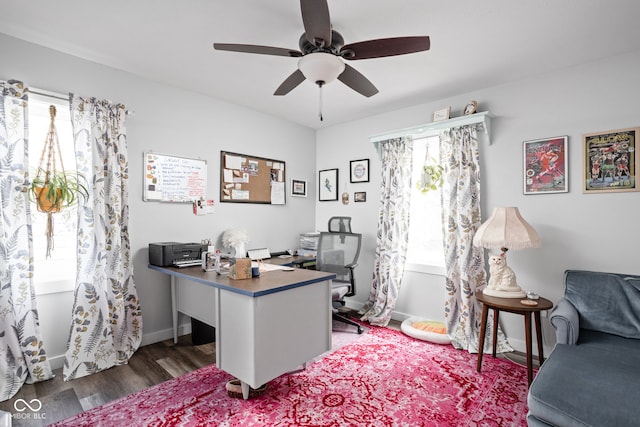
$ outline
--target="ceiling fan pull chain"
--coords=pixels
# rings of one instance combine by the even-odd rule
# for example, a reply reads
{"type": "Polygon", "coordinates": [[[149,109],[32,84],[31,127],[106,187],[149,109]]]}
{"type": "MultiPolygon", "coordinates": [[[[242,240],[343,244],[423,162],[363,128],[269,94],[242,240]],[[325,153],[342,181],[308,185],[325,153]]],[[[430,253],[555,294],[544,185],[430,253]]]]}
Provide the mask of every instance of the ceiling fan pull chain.
{"type": "Polygon", "coordinates": [[[320,121],[323,121],[323,116],[322,112],[323,104],[323,82],[321,81],[318,82],[319,90],[319,115],[320,121]]]}

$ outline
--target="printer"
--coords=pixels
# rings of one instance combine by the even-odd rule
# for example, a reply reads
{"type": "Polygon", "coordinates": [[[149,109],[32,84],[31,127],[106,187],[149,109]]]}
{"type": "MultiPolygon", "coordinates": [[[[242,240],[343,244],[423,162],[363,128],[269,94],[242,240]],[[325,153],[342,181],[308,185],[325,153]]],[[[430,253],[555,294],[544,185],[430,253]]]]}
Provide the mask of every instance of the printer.
{"type": "Polygon", "coordinates": [[[162,242],[149,244],[149,263],[156,266],[166,267],[169,266],[184,267],[188,266],[201,265],[202,259],[202,254],[208,250],[208,245],[196,243],[162,242]]]}

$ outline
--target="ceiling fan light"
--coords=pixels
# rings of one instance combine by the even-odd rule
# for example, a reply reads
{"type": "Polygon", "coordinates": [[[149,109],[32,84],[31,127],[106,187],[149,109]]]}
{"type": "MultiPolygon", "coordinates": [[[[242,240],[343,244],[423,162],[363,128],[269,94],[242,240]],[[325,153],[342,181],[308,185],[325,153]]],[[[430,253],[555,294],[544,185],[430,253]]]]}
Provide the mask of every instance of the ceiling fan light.
{"type": "Polygon", "coordinates": [[[332,82],[344,71],[345,65],[342,59],[335,55],[323,52],[315,52],[303,56],[298,63],[298,67],[305,77],[315,83],[322,82],[325,84],[332,82]]]}

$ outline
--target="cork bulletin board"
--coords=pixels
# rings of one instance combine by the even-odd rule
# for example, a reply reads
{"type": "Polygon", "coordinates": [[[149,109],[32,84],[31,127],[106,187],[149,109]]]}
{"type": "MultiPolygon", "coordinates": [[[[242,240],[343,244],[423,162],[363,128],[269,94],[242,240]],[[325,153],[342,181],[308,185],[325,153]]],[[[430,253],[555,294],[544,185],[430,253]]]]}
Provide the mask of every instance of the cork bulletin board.
{"type": "Polygon", "coordinates": [[[285,204],[285,190],[286,174],[284,161],[224,151],[221,151],[220,170],[220,202],[247,203],[272,204],[285,204]]]}

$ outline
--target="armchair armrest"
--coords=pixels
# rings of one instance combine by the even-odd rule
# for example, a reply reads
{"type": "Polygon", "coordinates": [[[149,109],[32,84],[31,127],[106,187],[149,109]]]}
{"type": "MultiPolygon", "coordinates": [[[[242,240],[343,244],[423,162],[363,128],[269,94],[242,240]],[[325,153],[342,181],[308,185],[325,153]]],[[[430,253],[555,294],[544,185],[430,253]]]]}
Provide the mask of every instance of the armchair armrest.
{"type": "Polygon", "coordinates": [[[558,302],[556,306],[552,311],[550,317],[550,321],[556,332],[557,343],[574,345],[577,343],[579,332],[579,315],[575,307],[567,300],[563,298],[558,302]]]}

